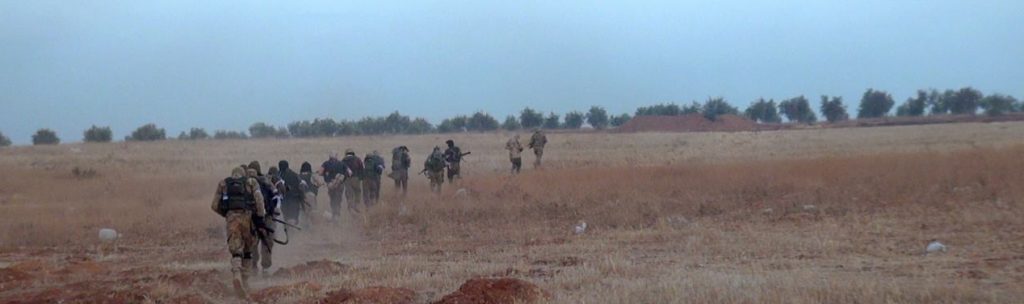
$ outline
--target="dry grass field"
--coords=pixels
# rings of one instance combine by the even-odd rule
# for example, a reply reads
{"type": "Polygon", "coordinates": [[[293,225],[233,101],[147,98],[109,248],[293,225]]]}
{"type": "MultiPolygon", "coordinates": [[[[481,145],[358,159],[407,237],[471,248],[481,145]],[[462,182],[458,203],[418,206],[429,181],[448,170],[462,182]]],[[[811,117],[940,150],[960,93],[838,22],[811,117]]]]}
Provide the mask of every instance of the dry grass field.
{"type": "MultiPolygon", "coordinates": [[[[472,277],[511,277],[534,283],[547,292],[549,303],[962,303],[969,302],[1020,303],[1024,297],[1024,122],[780,131],[752,133],[551,133],[544,170],[531,169],[532,154],[524,155],[524,174],[509,177],[507,155],[502,149],[510,134],[473,134],[272,140],[86,144],[0,149],[0,271],[0,302],[239,303],[231,294],[223,220],[208,209],[217,182],[234,166],[258,159],[265,167],[287,158],[295,168],[304,160],[317,166],[331,150],[355,149],[360,155],[375,149],[388,156],[392,146],[409,145],[417,172],[429,149],[450,137],[471,154],[463,165],[466,179],[434,196],[423,176],[411,177],[410,196],[400,201],[386,179],[381,205],[362,215],[344,214],[342,223],[319,222],[310,231],[293,232],[292,244],[276,247],[274,270],[252,281],[256,302],[311,303],[343,288],[359,294],[407,292],[416,304],[438,301],[472,277]],[[124,234],[115,246],[98,242],[97,229],[111,227],[124,234]],[[948,252],[924,255],[924,247],[933,238],[950,246],[948,252]],[[586,233],[573,234],[573,226],[582,220],[589,224],[586,233]],[[466,196],[453,195],[460,188],[468,190],[466,196]]],[[[321,212],[327,201],[324,194],[318,200],[321,212]]]]}

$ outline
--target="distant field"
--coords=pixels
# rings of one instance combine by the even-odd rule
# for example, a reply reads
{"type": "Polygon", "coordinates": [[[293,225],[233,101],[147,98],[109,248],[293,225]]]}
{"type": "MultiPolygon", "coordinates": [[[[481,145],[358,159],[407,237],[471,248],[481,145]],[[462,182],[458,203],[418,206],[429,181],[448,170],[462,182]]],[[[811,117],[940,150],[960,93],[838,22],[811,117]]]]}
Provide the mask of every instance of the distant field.
{"type": "Polygon", "coordinates": [[[412,289],[418,302],[436,301],[470,278],[481,276],[514,277],[534,283],[551,293],[550,303],[651,303],[1018,302],[1024,297],[1024,211],[1024,122],[721,133],[550,133],[544,170],[532,169],[533,154],[524,153],[524,174],[510,177],[504,143],[511,133],[356,137],[313,139],[86,144],[0,149],[0,248],[0,301],[53,302],[68,298],[88,302],[233,302],[225,290],[228,268],[222,220],[208,209],[217,180],[229,174],[231,167],[257,159],[266,168],[284,158],[297,168],[303,160],[318,166],[330,152],[353,148],[361,155],[377,149],[390,161],[390,149],[401,144],[411,147],[416,172],[430,148],[450,138],[471,154],[463,165],[465,180],[437,196],[429,193],[424,176],[411,177],[410,197],[401,202],[385,178],[382,205],[365,215],[346,215],[342,224],[317,226],[276,251],[275,269],[324,259],[346,265],[326,273],[258,278],[252,283],[266,302],[309,302],[335,289],[380,286],[412,289]],[[125,234],[117,253],[100,254],[95,231],[112,226],[125,234]],[[950,252],[924,257],[924,246],[933,237],[949,245],[950,252]],[[582,220],[588,223],[588,232],[574,236],[571,227],[582,220]],[[454,198],[456,188],[467,189],[469,196],[454,198]]]}

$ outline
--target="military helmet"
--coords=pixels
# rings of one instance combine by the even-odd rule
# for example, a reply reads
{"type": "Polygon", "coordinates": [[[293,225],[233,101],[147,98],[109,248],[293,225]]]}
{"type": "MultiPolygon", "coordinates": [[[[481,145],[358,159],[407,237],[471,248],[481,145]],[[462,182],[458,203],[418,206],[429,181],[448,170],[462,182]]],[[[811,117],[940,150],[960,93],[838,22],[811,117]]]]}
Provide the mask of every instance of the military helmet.
{"type": "Polygon", "coordinates": [[[349,148],[345,150],[345,154],[348,155],[355,155],[355,153],[353,149],[349,148]]]}

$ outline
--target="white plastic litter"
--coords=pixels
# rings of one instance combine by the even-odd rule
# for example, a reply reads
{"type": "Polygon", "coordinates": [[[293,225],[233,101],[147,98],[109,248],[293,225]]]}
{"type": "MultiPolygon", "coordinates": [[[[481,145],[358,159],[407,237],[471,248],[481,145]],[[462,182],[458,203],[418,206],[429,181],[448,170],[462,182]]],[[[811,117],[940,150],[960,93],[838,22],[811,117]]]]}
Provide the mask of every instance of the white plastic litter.
{"type": "Polygon", "coordinates": [[[926,250],[926,254],[931,254],[941,252],[945,252],[948,250],[947,246],[936,240],[933,240],[927,245],[926,250]]]}
{"type": "Polygon", "coordinates": [[[587,223],[583,221],[581,221],[578,225],[574,226],[574,233],[578,235],[581,234],[585,233],[587,228],[587,223]]]}
{"type": "Polygon", "coordinates": [[[110,242],[116,240],[121,236],[116,230],[108,228],[103,228],[99,230],[98,234],[99,238],[101,241],[110,242]]]}

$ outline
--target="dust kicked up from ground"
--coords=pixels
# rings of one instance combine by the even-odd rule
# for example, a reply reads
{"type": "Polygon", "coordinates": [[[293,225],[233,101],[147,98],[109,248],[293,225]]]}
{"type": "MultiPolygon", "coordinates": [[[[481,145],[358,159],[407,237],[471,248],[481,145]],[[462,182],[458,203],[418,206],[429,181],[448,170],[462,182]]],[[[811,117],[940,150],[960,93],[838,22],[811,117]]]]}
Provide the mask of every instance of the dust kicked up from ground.
{"type": "MultiPolygon", "coordinates": [[[[0,149],[0,276],[0,302],[167,303],[236,303],[230,288],[223,220],[208,209],[217,182],[236,165],[259,159],[266,166],[280,161],[321,163],[329,151],[352,148],[361,154],[405,144],[412,149],[416,172],[428,151],[450,137],[471,154],[463,164],[466,179],[435,196],[430,194],[423,176],[412,176],[409,198],[399,199],[385,179],[382,203],[368,213],[344,215],[340,222],[327,224],[317,212],[312,230],[291,233],[291,244],[275,248],[274,267],[253,280],[252,301],[272,303],[459,303],[472,302],[632,303],[714,302],[735,303],[904,302],[1020,302],[1024,270],[1024,214],[1021,210],[1024,179],[1024,123],[1002,123],[725,133],[551,134],[543,171],[527,167],[522,175],[509,177],[504,142],[512,134],[473,134],[273,140],[90,144],[0,149]],[[123,234],[116,243],[101,243],[96,234],[100,228],[114,228],[123,234]],[[925,255],[924,248],[934,238],[947,245],[949,251],[925,255]],[[589,225],[581,234],[573,228],[582,221],[589,225]]],[[[326,197],[319,198],[318,213],[325,210],[326,197]]]]}

